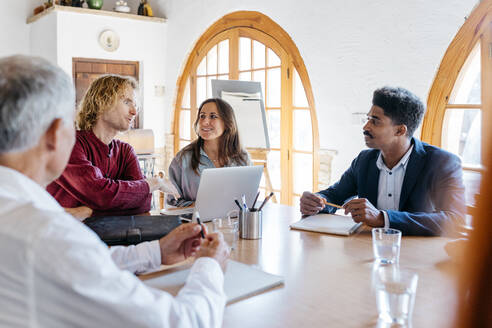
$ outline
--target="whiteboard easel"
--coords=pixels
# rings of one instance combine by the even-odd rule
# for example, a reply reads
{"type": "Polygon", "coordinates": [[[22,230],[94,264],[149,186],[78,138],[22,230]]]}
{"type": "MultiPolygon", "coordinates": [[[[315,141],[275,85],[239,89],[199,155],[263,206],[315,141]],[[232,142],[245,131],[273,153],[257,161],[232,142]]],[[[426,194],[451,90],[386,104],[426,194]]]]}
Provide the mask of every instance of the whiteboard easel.
{"type": "MultiPolygon", "coordinates": [[[[248,150],[255,165],[262,165],[264,169],[266,188],[267,193],[273,191],[273,188],[267,166],[267,156],[270,149],[270,145],[264,100],[261,83],[252,81],[218,80],[212,80],[212,93],[213,97],[222,99],[228,102],[233,109],[235,114],[241,141],[248,150]]],[[[274,194],[272,201],[278,202],[274,194]]]]}

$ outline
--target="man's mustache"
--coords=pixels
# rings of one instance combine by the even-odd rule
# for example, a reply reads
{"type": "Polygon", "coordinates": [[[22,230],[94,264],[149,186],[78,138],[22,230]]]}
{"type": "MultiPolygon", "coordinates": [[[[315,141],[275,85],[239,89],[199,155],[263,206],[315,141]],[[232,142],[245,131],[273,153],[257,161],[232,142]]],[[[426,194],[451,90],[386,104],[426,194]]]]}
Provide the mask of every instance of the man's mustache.
{"type": "Polygon", "coordinates": [[[365,131],[363,131],[363,134],[371,138],[373,138],[373,137],[369,132],[365,131]]]}

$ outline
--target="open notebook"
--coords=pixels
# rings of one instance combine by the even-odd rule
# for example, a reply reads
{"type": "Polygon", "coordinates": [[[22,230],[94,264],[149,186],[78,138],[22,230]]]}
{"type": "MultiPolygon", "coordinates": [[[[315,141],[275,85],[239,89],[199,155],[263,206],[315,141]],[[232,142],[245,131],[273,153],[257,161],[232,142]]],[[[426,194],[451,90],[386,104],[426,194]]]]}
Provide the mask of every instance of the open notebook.
{"type": "MultiPolygon", "coordinates": [[[[267,273],[251,266],[238,262],[230,260],[228,263],[224,283],[224,288],[227,299],[227,304],[257,294],[284,283],[283,277],[267,273]]],[[[159,289],[164,290],[174,295],[179,291],[186,281],[189,273],[189,269],[175,272],[143,281],[146,285],[159,289]]]]}
{"type": "Polygon", "coordinates": [[[348,216],[333,214],[319,214],[307,217],[290,225],[290,227],[294,229],[325,233],[340,235],[345,235],[347,236],[355,232],[362,224],[354,222],[352,218],[348,216]]]}

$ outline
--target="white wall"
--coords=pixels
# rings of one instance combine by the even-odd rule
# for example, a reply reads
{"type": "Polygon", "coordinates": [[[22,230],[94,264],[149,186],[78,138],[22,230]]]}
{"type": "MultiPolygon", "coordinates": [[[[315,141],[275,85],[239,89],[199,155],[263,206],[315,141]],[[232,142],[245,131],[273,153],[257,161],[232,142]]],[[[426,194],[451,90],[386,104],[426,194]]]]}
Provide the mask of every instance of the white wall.
{"type": "Polygon", "coordinates": [[[0,57],[16,54],[29,54],[30,52],[29,38],[30,28],[26,21],[27,17],[31,16],[34,8],[42,3],[40,0],[19,0],[13,1],[1,0],[0,3],[3,5],[0,11],[0,57]]]}
{"type": "MultiPolygon", "coordinates": [[[[168,41],[166,71],[167,96],[166,101],[166,118],[172,118],[176,82],[185,61],[195,42],[208,27],[225,14],[239,10],[255,10],[267,15],[286,30],[298,47],[306,65],[312,84],[319,124],[321,148],[338,150],[338,155],[334,162],[334,174],[337,179],[364,145],[360,126],[350,124],[352,112],[367,112],[370,107],[373,89],[385,85],[398,85],[413,91],[425,101],[434,76],[446,49],[456,33],[478,0],[440,0],[436,1],[416,0],[374,0],[369,2],[365,0],[333,0],[329,1],[311,0],[213,0],[170,0],[166,2],[157,1],[158,6],[168,17],[168,41]]],[[[171,131],[170,121],[167,128],[171,131]]]]}
{"type": "Polygon", "coordinates": [[[164,131],[166,126],[163,122],[168,121],[164,107],[164,97],[155,95],[155,86],[164,86],[165,70],[166,24],[129,19],[101,16],[59,11],[46,16],[32,23],[32,48],[31,53],[49,59],[61,66],[68,74],[72,75],[72,58],[77,57],[135,61],[140,61],[140,83],[142,87],[144,115],[143,120],[143,126],[154,130],[156,138],[156,147],[162,147],[164,143],[164,131]],[[112,29],[120,36],[120,47],[114,52],[107,52],[98,45],[98,36],[106,29],[112,29]],[[49,37],[56,34],[55,40],[49,37]]]}

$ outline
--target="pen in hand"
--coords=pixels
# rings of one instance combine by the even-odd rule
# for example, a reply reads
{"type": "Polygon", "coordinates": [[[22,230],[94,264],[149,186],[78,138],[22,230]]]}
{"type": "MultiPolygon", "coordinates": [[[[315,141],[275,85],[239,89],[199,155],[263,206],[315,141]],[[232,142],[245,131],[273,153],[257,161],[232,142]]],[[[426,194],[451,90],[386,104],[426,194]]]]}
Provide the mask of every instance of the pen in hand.
{"type": "Polygon", "coordinates": [[[200,232],[202,240],[203,239],[205,239],[205,237],[202,224],[201,223],[199,216],[199,214],[200,213],[196,212],[196,216],[197,222],[200,226],[201,228],[200,232]]]}

